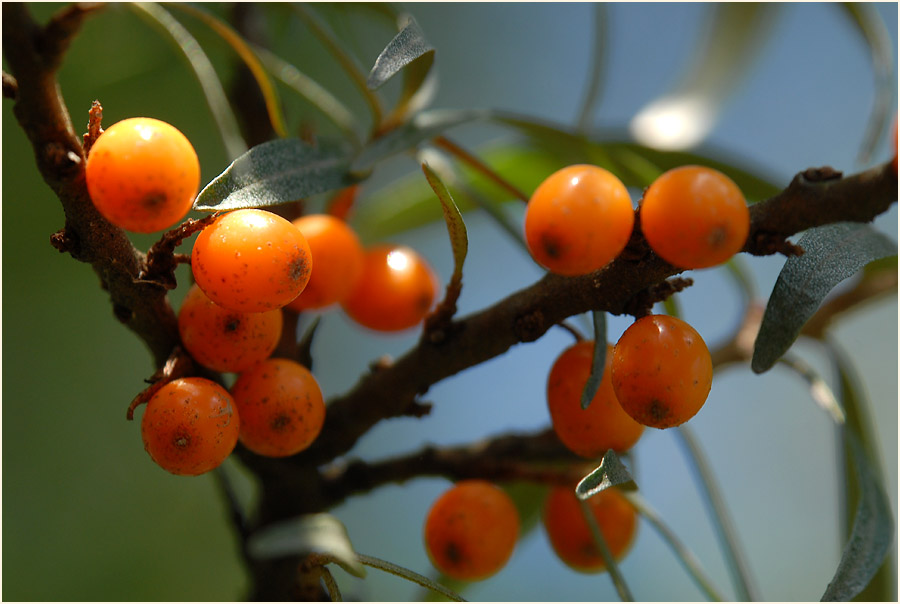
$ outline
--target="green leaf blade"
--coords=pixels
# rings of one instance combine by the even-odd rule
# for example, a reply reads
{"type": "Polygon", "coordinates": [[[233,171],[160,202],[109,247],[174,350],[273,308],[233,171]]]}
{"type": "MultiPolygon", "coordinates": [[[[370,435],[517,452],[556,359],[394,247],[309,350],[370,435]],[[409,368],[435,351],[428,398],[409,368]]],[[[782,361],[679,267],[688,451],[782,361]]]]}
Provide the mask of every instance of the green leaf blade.
{"type": "Polygon", "coordinates": [[[797,242],[805,251],[804,255],[788,258],[777,280],[767,305],[756,341],[751,366],[754,373],[763,373],[772,367],[790,347],[799,335],[805,323],[816,311],[825,297],[838,283],[851,276],[869,262],[897,253],[897,244],[867,225],[851,223],[837,223],[810,230],[797,242]]]}
{"type": "Polygon", "coordinates": [[[367,86],[371,91],[379,88],[405,67],[421,60],[421,66],[417,71],[417,78],[420,85],[433,64],[435,49],[426,39],[421,29],[415,20],[409,16],[407,24],[390,42],[378,56],[366,82],[367,86]]]}
{"type": "Polygon", "coordinates": [[[579,482],[576,488],[576,495],[580,500],[585,500],[599,492],[613,486],[617,486],[625,490],[633,490],[637,487],[631,475],[614,451],[610,449],[605,453],[600,465],[579,482]]]}
{"type": "Polygon", "coordinates": [[[257,145],[235,160],[226,170],[207,185],[199,194],[193,207],[197,211],[217,211],[269,206],[290,202],[312,195],[342,188],[357,181],[349,174],[349,159],[337,149],[321,146],[315,147],[298,139],[280,139],[257,145]]]}
{"type": "Polygon", "coordinates": [[[582,392],[581,401],[581,409],[587,409],[593,399],[596,395],[602,381],[605,372],[607,352],[606,319],[606,314],[602,311],[592,311],[592,317],[594,336],[594,347],[591,370],[589,377],[582,392]]]}
{"type": "Polygon", "coordinates": [[[461,283],[463,265],[467,256],[468,244],[467,230],[460,211],[447,188],[438,176],[427,163],[422,163],[422,169],[429,184],[440,201],[450,240],[454,261],[454,271],[450,282],[461,283]]]}

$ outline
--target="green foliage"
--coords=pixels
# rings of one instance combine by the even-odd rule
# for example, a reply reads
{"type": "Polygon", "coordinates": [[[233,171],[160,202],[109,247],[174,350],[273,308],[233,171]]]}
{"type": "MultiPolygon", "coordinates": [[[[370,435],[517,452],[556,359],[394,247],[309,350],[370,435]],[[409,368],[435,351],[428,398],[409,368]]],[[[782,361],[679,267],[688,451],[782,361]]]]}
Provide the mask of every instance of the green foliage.
{"type": "Polygon", "coordinates": [[[602,381],[605,368],[607,354],[606,317],[606,313],[601,311],[592,311],[592,316],[594,349],[593,353],[591,371],[582,393],[581,400],[581,409],[587,409],[597,392],[602,381]]]}
{"type": "Polygon", "coordinates": [[[584,500],[607,488],[614,486],[627,490],[632,490],[637,488],[632,476],[614,451],[610,449],[604,455],[600,465],[581,480],[576,487],[575,492],[579,499],[584,500]]]}

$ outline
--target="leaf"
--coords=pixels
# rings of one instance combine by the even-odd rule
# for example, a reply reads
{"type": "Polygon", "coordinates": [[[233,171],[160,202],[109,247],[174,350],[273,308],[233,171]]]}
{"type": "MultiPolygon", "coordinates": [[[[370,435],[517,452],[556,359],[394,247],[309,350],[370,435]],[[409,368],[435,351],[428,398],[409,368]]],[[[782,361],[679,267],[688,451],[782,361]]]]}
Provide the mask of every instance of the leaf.
{"type": "Polygon", "coordinates": [[[368,173],[376,163],[396,154],[413,149],[421,143],[457,126],[486,118],[490,112],[483,110],[459,110],[438,109],[418,113],[408,122],[376,139],[365,148],[353,162],[351,169],[353,173],[368,173]]]}
{"type": "Polygon", "coordinates": [[[245,64],[256,81],[265,103],[270,122],[275,133],[281,137],[287,137],[287,132],[284,119],[282,114],[276,90],[259,60],[241,36],[227,24],[212,14],[186,3],[176,3],[172,5],[198,18],[219,35],[238,55],[245,64]]]}
{"type": "Polygon", "coordinates": [[[431,169],[427,163],[422,163],[422,169],[429,184],[440,201],[450,239],[454,260],[454,270],[451,279],[451,283],[461,284],[463,265],[467,254],[468,246],[467,230],[461,214],[457,206],[446,187],[436,173],[431,169]]]}
{"type": "Polygon", "coordinates": [[[896,52],[889,33],[875,6],[867,3],[842,2],[838,4],[856,27],[869,47],[875,79],[875,100],[858,157],[860,163],[868,162],[877,147],[879,140],[888,130],[892,107],[896,112],[896,106],[893,102],[896,86],[893,73],[893,65],[896,52]]]}
{"type": "Polygon", "coordinates": [[[148,18],[155,24],[163,28],[177,45],[189,63],[197,78],[218,128],[227,153],[230,158],[236,157],[247,151],[247,145],[242,136],[235,116],[225,91],[211,62],[195,38],[169,13],[156,3],[144,2],[128,3],[140,16],[148,18]]]}
{"type": "Polygon", "coordinates": [[[405,27],[396,35],[379,55],[368,77],[366,84],[370,90],[376,90],[380,87],[405,67],[419,61],[416,72],[418,83],[409,83],[414,92],[425,78],[433,62],[435,52],[434,48],[425,38],[424,34],[418,24],[412,17],[408,17],[408,21],[405,27]]]}
{"type": "Polygon", "coordinates": [[[610,449],[605,454],[599,466],[580,481],[576,487],[576,495],[580,500],[585,500],[599,492],[613,486],[617,486],[625,490],[633,490],[637,487],[627,468],[623,465],[614,451],[610,449]]]}
{"type": "Polygon", "coordinates": [[[755,344],[751,367],[756,374],[766,372],[787,351],[799,335],[804,324],[816,311],[827,294],[839,283],[852,275],[870,261],[897,253],[897,244],[867,225],[854,223],[838,223],[809,230],[798,243],[806,252],[787,260],[776,282],[766,308],[755,344]]]}
{"type": "Polygon", "coordinates": [[[861,592],[877,572],[889,551],[894,539],[894,530],[890,502],[877,476],[870,467],[870,463],[856,434],[850,429],[845,431],[845,445],[849,450],[860,489],[860,497],[855,514],[850,538],[845,546],[837,569],[823,596],[821,601],[848,601],[861,592]]]}
{"type": "Polygon", "coordinates": [[[810,394],[816,404],[828,413],[837,424],[843,424],[845,420],[845,415],[832,390],[821,376],[813,368],[798,357],[785,354],[779,361],[805,380],[808,385],[810,394]]]}
{"type": "Polygon", "coordinates": [[[608,52],[608,9],[605,3],[597,3],[592,6],[594,10],[593,45],[587,90],[577,119],[578,131],[586,133],[590,128],[592,115],[601,96],[606,73],[608,52]]]}
{"type": "Polygon", "coordinates": [[[310,554],[320,554],[331,558],[347,572],[357,577],[364,577],[366,572],[351,543],[345,527],[340,520],[330,514],[320,513],[300,516],[296,518],[268,526],[250,536],[247,545],[250,556],[259,559],[268,559],[292,556],[301,557],[310,554]]]}
{"type": "Polygon", "coordinates": [[[254,147],[234,161],[225,171],[210,182],[200,193],[194,203],[194,210],[213,211],[269,206],[297,200],[311,195],[345,187],[356,181],[348,173],[349,161],[345,155],[336,149],[320,145],[314,147],[299,139],[277,139],[254,147]]]}
{"type": "Polygon", "coordinates": [[[607,350],[607,336],[606,313],[603,311],[593,311],[592,314],[594,347],[591,370],[589,377],[582,392],[581,401],[581,409],[587,409],[597,392],[602,381],[606,364],[607,350]]]}

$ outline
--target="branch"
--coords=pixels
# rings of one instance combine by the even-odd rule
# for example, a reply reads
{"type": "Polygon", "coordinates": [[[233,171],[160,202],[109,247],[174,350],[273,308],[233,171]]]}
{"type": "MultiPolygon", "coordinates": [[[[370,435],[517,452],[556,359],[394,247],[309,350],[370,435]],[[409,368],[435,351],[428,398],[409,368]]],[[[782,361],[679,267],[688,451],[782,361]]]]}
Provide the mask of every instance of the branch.
{"type": "Polygon", "coordinates": [[[125,232],[107,222],[96,210],[88,195],[84,173],[85,156],[59,89],[56,74],[64,52],[86,16],[96,9],[95,5],[73,5],[62,10],[43,28],[36,23],[23,3],[2,3],[2,47],[11,74],[17,85],[13,112],[32,145],[41,175],[60,200],[65,214],[65,228],[50,238],[54,246],[91,265],[109,294],[115,316],[138,335],[148,346],[158,367],[162,366],[179,340],[175,316],[167,301],[165,289],[157,284],[137,281],[145,265],[145,256],[132,245],[125,232]]]}
{"type": "MultiPolygon", "coordinates": [[[[447,338],[438,344],[422,341],[389,367],[382,367],[365,374],[353,389],[330,403],[326,422],[320,437],[311,448],[294,459],[299,464],[321,464],[349,451],[366,431],[381,420],[400,415],[435,383],[505,353],[514,345],[539,339],[551,326],[573,315],[599,310],[619,315],[628,313],[646,290],[683,271],[655,256],[637,229],[623,254],[604,269],[584,276],[566,277],[550,274],[488,308],[453,322],[453,328],[447,338]]],[[[758,255],[770,254],[784,246],[785,238],[811,227],[838,221],[870,221],[890,207],[897,199],[897,176],[887,163],[853,176],[814,180],[809,170],[797,176],[788,188],[778,195],[751,208],[751,227],[746,252],[758,255]]]]}

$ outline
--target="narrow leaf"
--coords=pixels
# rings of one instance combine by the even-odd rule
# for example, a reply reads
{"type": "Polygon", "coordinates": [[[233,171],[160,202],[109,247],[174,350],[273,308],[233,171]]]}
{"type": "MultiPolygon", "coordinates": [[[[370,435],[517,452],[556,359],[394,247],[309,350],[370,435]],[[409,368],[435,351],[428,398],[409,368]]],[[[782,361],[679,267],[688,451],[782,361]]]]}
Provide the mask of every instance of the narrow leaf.
{"type": "Polygon", "coordinates": [[[299,139],[277,139],[254,147],[233,162],[226,170],[207,185],[199,194],[194,205],[195,210],[214,211],[275,205],[297,200],[311,195],[341,188],[353,184],[354,180],[348,173],[349,161],[345,155],[336,149],[320,145],[315,147],[299,139]]]}
{"type": "Polygon", "coordinates": [[[813,368],[798,357],[786,354],[779,361],[805,380],[809,387],[810,394],[816,404],[828,413],[837,424],[843,424],[845,420],[844,413],[832,390],[825,381],[813,368]]]}
{"type": "Polygon", "coordinates": [[[841,2],[839,5],[857,28],[869,47],[875,79],[875,99],[859,154],[858,161],[863,164],[869,161],[882,137],[888,130],[892,109],[896,112],[896,106],[893,102],[896,86],[893,73],[893,65],[896,54],[895,48],[885,24],[874,5],[869,3],[841,2]]]}
{"type": "Polygon", "coordinates": [[[364,577],[366,573],[354,550],[344,525],[333,515],[322,513],[305,515],[286,521],[268,526],[250,536],[247,545],[250,556],[259,559],[269,559],[290,556],[304,556],[310,554],[320,554],[331,558],[347,572],[357,577],[364,577]]]}
{"type": "Polygon", "coordinates": [[[852,275],[870,261],[897,253],[897,244],[868,225],[853,223],[838,223],[809,230],[798,243],[806,252],[786,261],[770,296],[755,344],[751,367],[756,374],[766,372],[787,351],[799,335],[804,324],[816,311],[827,294],[839,283],[852,275]]]}
{"type": "Polygon", "coordinates": [[[599,466],[580,481],[576,487],[576,496],[583,501],[599,492],[613,486],[617,486],[624,490],[635,490],[637,486],[627,469],[611,448],[605,454],[599,466]]]}
{"type": "Polygon", "coordinates": [[[592,538],[603,560],[607,570],[621,601],[626,602],[633,602],[634,598],[618,567],[617,563],[610,550],[598,521],[588,503],[584,498],[579,501],[582,514],[590,530],[592,538]]]}
{"type": "Polygon", "coordinates": [[[228,25],[212,14],[186,3],[172,3],[178,8],[198,18],[220,36],[238,55],[250,71],[255,80],[264,99],[268,115],[274,132],[281,137],[287,137],[287,132],[278,97],[276,90],[259,60],[241,36],[228,25]]]}
{"type": "Polygon", "coordinates": [[[461,283],[463,266],[467,253],[468,245],[467,230],[461,214],[447,188],[435,172],[431,169],[427,163],[422,163],[422,169],[429,184],[440,201],[450,240],[454,261],[454,269],[451,282],[461,283]]]}
{"type": "Polygon", "coordinates": [[[594,13],[594,24],[592,37],[593,41],[593,51],[590,58],[587,90],[577,119],[578,131],[585,133],[589,132],[592,117],[602,95],[602,90],[606,73],[608,49],[608,9],[606,3],[595,3],[593,7],[594,13]]]}
{"type": "Polygon", "coordinates": [[[582,393],[581,400],[581,409],[587,409],[597,392],[602,381],[606,365],[607,349],[607,336],[606,313],[602,311],[593,311],[592,314],[594,347],[591,371],[582,393]]]}
{"type": "Polygon", "coordinates": [[[138,2],[128,4],[143,17],[148,18],[156,25],[164,29],[179,48],[189,63],[197,78],[215,120],[229,158],[235,158],[247,151],[247,145],[241,134],[239,125],[230,105],[225,91],[211,62],[195,38],[169,13],[156,3],[144,2],[138,2]]]}
{"type": "Polygon", "coordinates": [[[836,572],[822,597],[822,601],[848,601],[861,592],[877,572],[888,553],[894,538],[894,527],[889,500],[877,476],[872,469],[859,439],[853,431],[845,430],[845,438],[859,483],[860,493],[850,538],[845,546],[836,572]]]}
{"type": "Polygon", "coordinates": [[[427,577],[406,568],[378,558],[361,554],[358,554],[358,559],[361,563],[395,575],[415,583],[428,589],[443,595],[452,601],[464,602],[465,600],[457,594],[427,577]]]}
{"type": "Polygon", "coordinates": [[[376,163],[396,154],[413,149],[421,143],[457,126],[486,118],[490,113],[483,110],[450,110],[442,109],[422,112],[416,115],[412,120],[376,139],[362,151],[352,164],[352,172],[357,173],[365,173],[371,170],[376,163]]]}
{"type": "Polygon", "coordinates": [[[424,34],[418,24],[412,17],[408,17],[408,21],[406,25],[390,42],[378,56],[366,82],[367,86],[370,90],[375,90],[380,87],[406,66],[421,59],[421,72],[419,76],[419,85],[424,79],[433,62],[435,49],[425,38],[424,34]]]}

